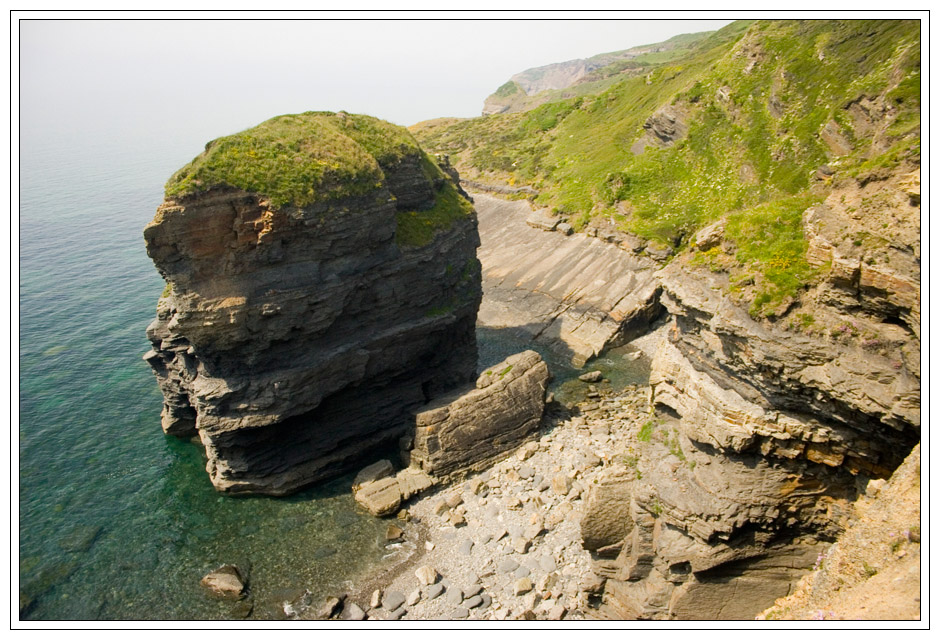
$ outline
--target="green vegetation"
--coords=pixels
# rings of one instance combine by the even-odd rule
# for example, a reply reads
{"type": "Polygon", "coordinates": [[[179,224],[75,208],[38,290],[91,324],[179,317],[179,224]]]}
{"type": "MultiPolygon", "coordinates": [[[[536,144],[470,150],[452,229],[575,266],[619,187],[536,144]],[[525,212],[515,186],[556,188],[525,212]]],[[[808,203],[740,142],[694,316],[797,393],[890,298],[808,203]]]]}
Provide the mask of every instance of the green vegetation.
{"type": "Polygon", "coordinates": [[[421,211],[407,211],[397,213],[396,243],[401,247],[418,247],[425,246],[431,242],[436,231],[449,228],[455,221],[473,214],[473,205],[459,194],[452,182],[446,181],[442,188],[438,190],[436,202],[432,208],[421,211]]]}
{"type": "Polygon", "coordinates": [[[217,139],[207,144],[205,151],[171,177],[165,188],[166,197],[177,197],[208,190],[213,187],[227,185],[266,196],[274,207],[301,206],[342,197],[365,194],[379,186],[385,178],[381,167],[396,163],[407,155],[421,154],[420,149],[408,130],[368,116],[321,112],[308,112],[301,114],[278,116],[243,132],[217,139]]]}
{"type": "Polygon", "coordinates": [[[671,439],[667,434],[665,443],[670,453],[678,458],[682,462],[686,462],[686,457],[681,448],[677,431],[673,430],[671,439]]]}
{"type": "Polygon", "coordinates": [[[512,369],[514,365],[508,365],[505,369],[501,371],[499,375],[501,379],[505,377],[512,369]]]}
{"type": "Polygon", "coordinates": [[[653,432],[657,424],[655,420],[649,420],[642,425],[637,435],[637,439],[642,442],[651,442],[653,432]]]}
{"type": "MultiPolygon", "coordinates": [[[[858,176],[920,161],[920,24],[916,21],[818,21],[739,21],[670,53],[637,73],[620,75],[602,90],[548,103],[526,113],[503,114],[422,127],[415,132],[426,148],[450,154],[464,177],[533,185],[540,193],[535,203],[555,210],[579,231],[600,217],[631,233],[681,252],[691,246],[695,231],[716,220],[726,218],[726,238],[734,248],[728,255],[717,249],[697,259],[713,270],[729,272],[732,291],[755,317],[777,318],[819,274],[807,264],[802,212],[826,198],[831,180],[814,177],[820,165],[831,164],[839,175],[858,176]],[[650,134],[644,126],[665,109],[676,118],[679,131],[668,145],[650,134]],[[891,108],[877,116],[863,105],[883,100],[891,108]]],[[[632,68],[622,60],[618,63],[623,71],[632,68]]]]}
{"type": "Polygon", "coordinates": [[[167,282],[163,291],[160,297],[161,299],[169,297],[172,293],[172,284],[169,282],[167,282]]]}

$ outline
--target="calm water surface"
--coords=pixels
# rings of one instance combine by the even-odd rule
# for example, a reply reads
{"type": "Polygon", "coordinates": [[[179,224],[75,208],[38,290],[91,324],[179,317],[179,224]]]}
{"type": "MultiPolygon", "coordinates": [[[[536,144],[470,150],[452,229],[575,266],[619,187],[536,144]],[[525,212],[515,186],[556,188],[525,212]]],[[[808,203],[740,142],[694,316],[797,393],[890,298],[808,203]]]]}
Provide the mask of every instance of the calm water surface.
{"type": "MultiPolygon", "coordinates": [[[[161,395],[142,354],[150,347],[144,334],[164,285],[145,252],[141,231],[161,201],[164,180],[202,148],[200,142],[169,137],[146,141],[101,140],[24,134],[21,151],[20,266],[19,564],[21,616],[27,619],[208,619],[238,617],[271,618],[282,615],[282,603],[307,588],[317,599],[380,563],[387,550],[384,545],[385,524],[357,508],[348,491],[350,477],[286,498],[235,498],[215,493],[205,472],[203,454],[195,444],[164,436],[160,428],[161,395]],[[253,611],[209,598],[198,584],[203,575],[226,561],[250,567],[253,611]]],[[[481,369],[529,345],[503,331],[480,329],[481,369]]],[[[646,373],[643,363],[613,353],[589,368],[602,368],[615,386],[642,381],[646,373]]],[[[569,380],[578,372],[551,358],[557,393],[574,398],[585,386],[569,380]]]]}

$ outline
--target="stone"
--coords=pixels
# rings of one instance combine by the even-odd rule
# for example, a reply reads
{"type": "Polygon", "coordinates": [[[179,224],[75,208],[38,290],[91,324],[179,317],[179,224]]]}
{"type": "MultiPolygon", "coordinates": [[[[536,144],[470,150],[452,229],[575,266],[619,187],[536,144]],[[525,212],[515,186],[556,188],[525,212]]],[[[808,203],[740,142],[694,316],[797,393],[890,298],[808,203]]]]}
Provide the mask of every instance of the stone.
{"type": "Polygon", "coordinates": [[[467,523],[466,519],[463,514],[457,513],[451,513],[448,519],[449,523],[454,527],[465,526],[467,523]]]}
{"type": "Polygon", "coordinates": [[[388,477],[362,484],[354,495],[355,501],[365,508],[374,516],[384,516],[396,512],[401,504],[402,497],[397,480],[393,477],[388,477]]]}
{"type": "Polygon", "coordinates": [[[550,592],[558,583],[558,574],[551,572],[541,577],[536,584],[536,588],[541,592],[550,592]]]}
{"type": "MultiPolygon", "coordinates": [[[[209,179],[204,189],[167,196],[143,232],[147,253],[169,286],[146,333],[152,347],[146,356],[163,395],[162,425],[166,433],[188,438],[198,431],[210,480],[222,492],[286,495],[310,484],[353,471],[363,453],[397,441],[414,408],[427,398],[436,398],[474,380],[477,356],[475,320],[482,293],[476,249],[480,242],[475,214],[459,215],[419,250],[397,244],[398,213],[426,211],[460,188],[449,174],[426,177],[427,155],[416,145],[389,142],[411,136],[403,129],[364,115],[314,113],[294,115],[279,143],[294,145],[303,161],[311,162],[322,153],[331,154],[350,183],[369,186],[349,195],[323,186],[310,175],[302,193],[289,194],[282,204],[265,184],[250,192],[233,187],[225,171],[210,178],[201,174],[202,160],[225,153],[224,145],[208,144],[199,162],[188,167],[194,180],[209,179]],[[356,150],[357,157],[335,155],[339,147],[356,150]],[[384,132],[365,143],[366,130],[384,132]],[[316,201],[306,202],[306,193],[317,193],[316,201]],[[449,313],[431,314],[431,310],[445,307],[449,313]],[[331,132],[320,138],[311,131],[331,132]]],[[[238,134],[259,146],[259,172],[273,171],[273,148],[255,128],[238,134]]]]}
{"type": "Polygon", "coordinates": [[[556,230],[562,234],[568,236],[575,232],[571,224],[562,222],[557,225],[556,230]]]}
{"type": "Polygon", "coordinates": [[[416,588],[410,593],[406,599],[405,604],[409,606],[413,606],[417,604],[421,599],[421,592],[420,588],[416,588]]]}
{"type": "Polygon", "coordinates": [[[456,607],[453,611],[451,615],[452,619],[466,619],[469,615],[469,610],[465,607],[456,607]]]}
{"type": "Polygon", "coordinates": [[[532,212],[526,219],[526,224],[534,228],[546,231],[554,231],[560,221],[558,218],[553,216],[549,210],[541,209],[532,212]]]}
{"type": "Polygon", "coordinates": [[[482,591],[483,587],[478,582],[474,582],[469,586],[463,590],[464,596],[468,598],[478,595],[482,591]]]}
{"type": "Polygon", "coordinates": [[[422,585],[432,585],[438,580],[439,576],[438,571],[427,565],[420,567],[415,571],[415,575],[422,585]]]}
{"type": "Polygon", "coordinates": [[[579,380],[586,382],[592,383],[599,382],[603,377],[603,373],[598,370],[594,370],[579,376],[579,380]]]}
{"type": "Polygon", "coordinates": [[[385,537],[387,541],[397,541],[401,539],[404,533],[403,529],[393,524],[389,524],[386,530],[385,537]]]}
{"type": "Polygon", "coordinates": [[[364,483],[373,482],[394,475],[395,471],[391,461],[384,459],[367,466],[359,471],[353,480],[352,491],[354,494],[364,483]]]}
{"type": "Polygon", "coordinates": [[[326,598],[317,611],[316,616],[318,620],[326,620],[330,619],[340,611],[342,606],[342,601],[339,597],[331,596],[326,598]]]}
{"type": "Polygon", "coordinates": [[[700,251],[706,251],[715,247],[719,246],[723,239],[725,223],[724,219],[701,228],[696,234],[695,239],[695,248],[700,251]]]}
{"type": "Polygon", "coordinates": [[[420,470],[413,467],[409,467],[401,471],[396,474],[396,480],[399,486],[399,490],[401,494],[402,500],[407,500],[416,495],[421,493],[434,485],[435,481],[427,474],[420,470]]]}
{"type": "Polygon", "coordinates": [[[382,607],[390,611],[394,611],[403,605],[406,600],[405,595],[398,591],[389,591],[384,594],[381,601],[382,607]]]}
{"type": "Polygon", "coordinates": [[[478,607],[483,604],[483,598],[478,595],[474,595],[466,600],[463,604],[466,608],[471,609],[478,607]]]}
{"type": "Polygon", "coordinates": [[[515,581],[513,585],[513,591],[514,595],[518,596],[527,593],[532,590],[533,586],[531,581],[528,577],[524,577],[515,581]]]}
{"type": "Polygon", "coordinates": [[[520,565],[513,573],[514,577],[517,579],[529,576],[531,572],[529,568],[524,565],[520,565]]]}
{"type": "Polygon", "coordinates": [[[531,591],[524,595],[523,601],[523,605],[525,609],[534,611],[539,605],[541,601],[541,596],[537,592],[531,591]]]}
{"type": "Polygon", "coordinates": [[[366,619],[366,613],[357,605],[355,603],[347,602],[344,607],[340,616],[340,620],[354,621],[358,621],[366,619]]]}
{"type": "Polygon", "coordinates": [[[500,573],[510,573],[515,571],[519,566],[518,562],[511,558],[507,558],[500,561],[497,566],[500,573]]]}
{"type": "Polygon", "coordinates": [[[382,602],[382,592],[380,589],[376,589],[372,594],[370,602],[370,607],[373,609],[380,607],[382,602]]]}
{"type": "Polygon", "coordinates": [[[518,510],[522,508],[522,504],[521,500],[517,497],[514,496],[508,500],[505,507],[509,510],[518,510]]]}
{"type": "Polygon", "coordinates": [[[572,488],[572,482],[571,478],[564,474],[557,474],[551,478],[551,487],[555,494],[561,496],[566,496],[572,488]]]}
{"type": "Polygon", "coordinates": [[[470,538],[463,540],[458,549],[459,553],[463,555],[470,555],[472,551],[474,544],[470,538]]]}
{"type": "Polygon", "coordinates": [[[564,605],[560,604],[555,604],[550,610],[548,614],[548,620],[558,621],[562,620],[566,616],[567,610],[564,605]]]}
{"type": "Polygon", "coordinates": [[[548,572],[552,572],[557,569],[557,565],[555,559],[550,555],[543,555],[539,561],[540,566],[544,571],[548,572]]]}
{"type": "Polygon", "coordinates": [[[492,603],[492,597],[488,594],[484,593],[480,595],[481,601],[480,608],[485,609],[489,607],[492,603]]]}
{"type": "Polygon", "coordinates": [[[457,605],[463,602],[464,598],[462,591],[458,588],[454,587],[447,588],[446,599],[449,604],[457,605]]]}
{"type": "Polygon", "coordinates": [[[444,585],[440,583],[436,583],[429,586],[427,590],[427,599],[432,600],[440,596],[445,590],[444,585]]]}
{"type": "Polygon", "coordinates": [[[386,617],[387,620],[398,620],[402,618],[406,615],[407,611],[402,607],[400,607],[388,613],[386,617]]]}
{"type": "Polygon", "coordinates": [[[440,516],[444,514],[448,511],[449,507],[444,499],[438,499],[434,504],[432,508],[432,512],[436,515],[440,516]]]}
{"type": "Polygon", "coordinates": [[[412,463],[430,475],[441,477],[460,471],[478,470],[512,449],[538,429],[544,409],[544,397],[549,375],[548,368],[536,351],[526,351],[509,357],[499,364],[483,372],[477,379],[476,388],[459,391],[441,398],[424,407],[415,417],[416,430],[415,445],[411,455],[412,463]]]}
{"type": "Polygon", "coordinates": [[[102,527],[95,525],[81,525],[74,528],[66,535],[58,541],[59,547],[68,552],[88,552],[102,531],[102,527]]]}
{"type": "Polygon", "coordinates": [[[425,548],[427,551],[431,551],[435,548],[435,544],[433,542],[429,541],[425,541],[425,548]]]}
{"type": "Polygon", "coordinates": [[[522,537],[529,540],[533,540],[539,536],[544,532],[544,526],[540,523],[529,525],[523,532],[522,537]]]}
{"type": "Polygon", "coordinates": [[[458,493],[451,493],[446,499],[446,503],[448,507],[452,509],[462,504],[463,502],[463,497],[458,493]]]}
{"type": "Polygon", "coordinates": [[[523,464],[520,468],[518,472],[521,479],[527,479],[531,478],[534,474],[534,470],[531,466],[523,464]]]}
{"type": "Polygon", "coordinates": [[[214,595],[224,598],[239,599],[244,597],[246,588],[245,581],[237,567],[228,564],[222,566],[203,577],[200,583],[214,595]]]}
{"type": "Polygon", "coordinates": [[[513,540],[512,547],[515,552],[520,554],[524,554],[528,551],[531,544],[529,540],[520,537],[513,540]]]}

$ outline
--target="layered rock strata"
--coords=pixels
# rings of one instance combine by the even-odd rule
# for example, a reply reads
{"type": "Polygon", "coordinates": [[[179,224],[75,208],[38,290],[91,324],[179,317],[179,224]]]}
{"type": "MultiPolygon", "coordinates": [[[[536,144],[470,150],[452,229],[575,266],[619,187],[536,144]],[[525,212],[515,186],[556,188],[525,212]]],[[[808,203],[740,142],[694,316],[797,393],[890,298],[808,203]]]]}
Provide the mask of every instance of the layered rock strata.
{"type": "MultiPolygon", "coordinates": [[[[635,449],[626,456],[629,466],[598,484],[582,526],[586,546],[596,552],[598,571],[606,577],[605,613],[615,618],[750,619],[777,598],[785,596],[818,556],[818,541],[831,541],[841,533],[858,491],[871,478],[888,477],[920,439],[920,377],[905,365],[904,353],[920,351],[914,334],[874,351],[863,341],[834,341],[831,336],[797,331],[783,323],[757,322],[724,294],[723,274],[698,270],[691,278],[688,266],[675,261],[658,274],[664,290],[660,299],[672,320],[654,358],[650,381],[653,415],[640,431],[635,449]]],[[[889,308],[894,317],[914,318],[920,306],[900,303],[898,291],[866,289],[869,301],[856,297],[856,305],[871,309],[889,308]]],[[[824,279],[809,297],[817,314],[824,313],[832,283],[824,279]]],[[[877,323],[878,315],[856,316],[857,323],[877,323]]],[[[886,330],[897,331],[897,323],[887,322],[886,330]]]]}
{"type": "Polygon", "coordinates": [[[655,263],[613,244],[580,234],[570,236],[560,233],[547,233],[526,223],[533,211],[527,201],[504,201],[485,194],[473,194],[479,216],[482,245],[478,255],[483,266],[484,297],[479,314],[480,325],[496,328],[507,328],[565,355],[579,366],[609,347],[618,346],[646,331],[650,321],[662,311],[658,303],[660,288],[655,278],[655,263]]]}
{"type": "Polygon", "coordinates": [[[526,351],[514,355],[482,373],[476,380],[475,388],[456,391],[435,401],[416,414],[413,446],[409,453],[411,466],[437,477],[444,477],[473,470],[480,470],[523,442],[538,431],[545,404],[545,395],[549,379],[548,367],[536,351],[526,351]]]}
{"type": "MultiPolygon", "coordinates": [[[[297,163],[328,167],[350,182],[338,183],[327,174],[318,181],[298,176],[303,203],[274,203],[274,196],[238,187],[240,174],[206,185],[219,174],[198,169],[223,165],[213,153],[237,143],[249,148],[242,156],[283,160],[270,141],[254,130],[215,142],[180,175],[200,188],[167,197],[144,234],[148,253],[169,284],[147,333],[154,348],[144,357],[152,365],[164,395],[163,428],[170,435],[198,434],[208,455],[207,469],[216,488],[227,491],[282,494],[346,470],[361,454],[400,438],[415,408],[474,377],[476,361],[475,318],[481,295],[476,217],[455,183],[422,152],[404,130],[364,116],[305,114],[289,117],[297,163]],[[326,135],[334,147],[321,149],[321,137],[326,135]],[[395,148],[380,146],[391,137],[395,148]],[[331,153],[329,164],[318,159],[331,153]]],[[[247,158],[235,165],[242,172],[255,168],[247,158]]],[[[262,164],[258,174],[279,175],[262,164]]]]}

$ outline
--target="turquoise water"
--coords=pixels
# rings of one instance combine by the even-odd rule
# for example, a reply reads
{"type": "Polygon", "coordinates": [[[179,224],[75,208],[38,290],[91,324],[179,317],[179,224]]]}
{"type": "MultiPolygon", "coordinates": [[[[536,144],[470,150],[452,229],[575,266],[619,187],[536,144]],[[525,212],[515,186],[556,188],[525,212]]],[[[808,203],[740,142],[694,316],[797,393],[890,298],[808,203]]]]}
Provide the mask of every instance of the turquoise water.
{"type": "MultiPolygon", "coordinates": [[[[348,491],[350,477],[283,499],[222,496],[213,489],[204,470],[204,457],[198,445],[162,435],[160,423],[161,396],[149,368],[140,356],[150,347],[144,334],[164,285],[145,253],[141,231],[161,201],[163,181],[202,147],[202,139],[166,136],[148,141],[36,134],[22,139],[20,230],[19,576],[21,616],[26,619],[161,619],[274,618],[282,616],[284,602],[309,589],[315,601],[383,561],[385,524],[357,508],[348,491]],[[253,609],[213,600],[198,585],[201,577],[224,562],[249,566],[253,609]]],[[[480,330],[483,367],[529,345],[504,333],[480,330]]],[[[619,359],[609,368],[615,385],[638,381],[644,376],[643,366],[619,359]]],[[[550,363],[560,386],[577,373],[556,359],[550,363]]]]}

